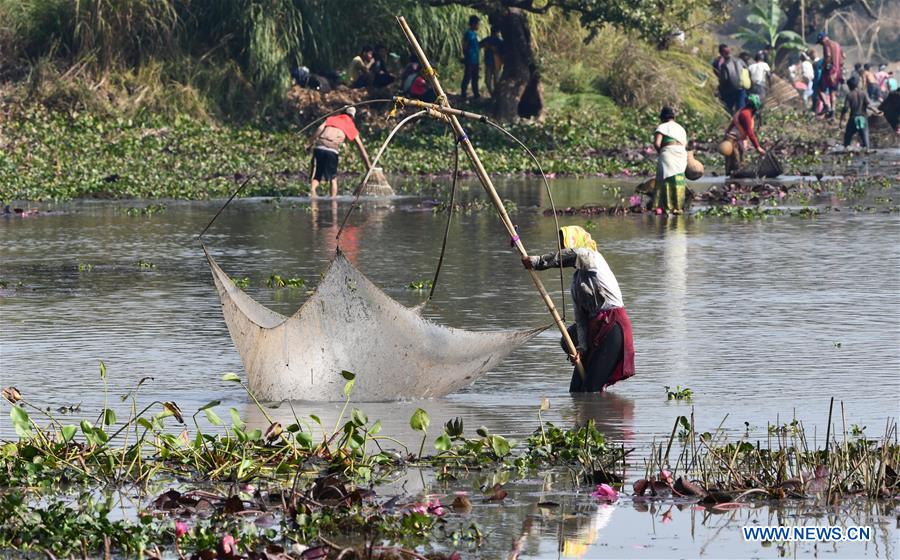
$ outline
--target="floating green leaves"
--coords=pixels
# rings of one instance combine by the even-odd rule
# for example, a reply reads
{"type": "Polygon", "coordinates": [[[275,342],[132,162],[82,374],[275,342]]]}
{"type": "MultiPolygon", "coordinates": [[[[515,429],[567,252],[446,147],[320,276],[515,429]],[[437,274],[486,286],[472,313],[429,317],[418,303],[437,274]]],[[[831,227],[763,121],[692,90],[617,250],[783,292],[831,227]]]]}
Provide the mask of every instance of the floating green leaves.
{"type": "Polygon", "coordinates": [[[664,386],[667,396],[667,400],[671,400],[688,401],[692,400],[693,394],[692,390],[686,387],[682,388],[678,385],[673,389],[669,386],[664,386]]]}
{"type": "Polygon", "coordinates": [[[420,408],[417,408],[412,415],[410,419],[410,427],[414,430],[422,432],[426,432],[430,424],[430,418],[426,411],[420,408]]]}
{"type": "Polygon", "coordinates": [[[422,432],[423,436],[418,455],[421,458],[424,449],[424,445],[427,437],[427,431],[430,423],[430,419],[426,411],[418,407],[411,416],[409,424],[413,430],[422,432]]]}
{"type": "Polygon", "coordinates": [[[430,279],[422,279],[410,282],[407,286],[407,290],[417,291],[421,291],[430,290],[433,285],[433,281],[430,279]]]}
{"type": "Polygon", "coordinates": [[[297,277],[283,277],[278,274],[274,273],[269,276],[266,282],[267,287],[274,288],[301,288],[305,286],[306,282],[303,278],[297,277]]]}
{"type": "Polygon", "coordinates": [[[27,438],[31,436],[32,430],[31,420],[27,412],[19,406],[12,406],[10,410],[10,416],[13,427],[17,435],[21,438],[27,438]]]}

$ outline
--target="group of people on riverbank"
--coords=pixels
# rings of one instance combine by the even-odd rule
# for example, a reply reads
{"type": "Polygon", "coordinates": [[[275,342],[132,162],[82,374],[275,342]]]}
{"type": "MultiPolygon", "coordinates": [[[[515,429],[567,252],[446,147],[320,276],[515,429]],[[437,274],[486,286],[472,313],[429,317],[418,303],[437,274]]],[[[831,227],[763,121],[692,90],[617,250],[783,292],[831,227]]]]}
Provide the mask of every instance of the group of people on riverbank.
{"type": "MultiPolygon", "coordinates": [[[[800,60],[788,69],[792,84],[802,94],[805,105],[819,118],[830,119],[835,116],[840,97],[844,100],[839,121],[842,127],[844,118],[849,116],[844,132],[843,143],[845,147],[849,146],[854,136],[858,136],[862,147],[866,149],[870,148],[868,116],[877,113],[877,104],[897,89],[897,81],[883,64],[876,73],[870,64],[857,63],[850,78],[845,80],[844,71],[845,58],[842,47],[824,31],[817,34],[816,43],[821,46],[821,56],[814,48],[800,54],[800,60]]],[[[766,154],[754,132],[754,125],[759,126],[773,73],[768,60],[770,53],[766,50],[758,52],[751,64],[747,52],[733,57],[728,46],[721,43],[718,56],[712,63],[719,81],[718,94],[726,109],[732,116],[726,130],[726,139],[720,150],[726,159],[726,172],[730,173],[740,168],[748,143],[762,155],[766,154]]]]}
{"type": "MultiPolygon", "coordinates": [[[[346,71],[344,81],[350,88],[386,88],[398,86],[399,92],[405,96],[430,102],[437,98],[422,72],[422,68],[415,54],[411,54],[405,67],[398,73],[399,56],[389,52],[386,46],[380,44],[375,46],[363,46],[360,51],[351,61],[346,71]]],[[[463,34],[461,44],[461,60],[463,64],[463,75],[460,91],[461,97],[465,98],[471,88],[473,98],[480,98],[482,52],[484,65],[484,83],[490,95],[494,95],[498,78],[503,66],[504,43],[498,28],[493,26],[489,36],[479,39],[478,34],[482,20],[474,15],[469,18],[468,27],[463,34]]]]}

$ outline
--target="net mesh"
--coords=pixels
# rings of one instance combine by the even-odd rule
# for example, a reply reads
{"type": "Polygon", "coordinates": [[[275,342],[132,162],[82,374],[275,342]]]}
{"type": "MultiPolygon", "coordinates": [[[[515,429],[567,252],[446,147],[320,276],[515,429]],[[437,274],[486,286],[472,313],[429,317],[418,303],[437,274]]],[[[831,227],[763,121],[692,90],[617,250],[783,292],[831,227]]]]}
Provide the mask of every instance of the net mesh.
{"type": "Polygon", "coordinates": [[[360,401],[385,401],[443,396],[470,384],[489,371],[516,349],[546,328],[477,332],[452,328],[433,323],[391,298],[371,282],[339,252],[335,257],[313,295],[290,318],[269,310],[235,286],[229,277],[207,252],[207,257],[222,305],[225,321],[245,368],[251,390],[261,399],[275,401],[285,399],[320,401],[344,400],[342,370],[357,374],[353,397],[360,401]]]}

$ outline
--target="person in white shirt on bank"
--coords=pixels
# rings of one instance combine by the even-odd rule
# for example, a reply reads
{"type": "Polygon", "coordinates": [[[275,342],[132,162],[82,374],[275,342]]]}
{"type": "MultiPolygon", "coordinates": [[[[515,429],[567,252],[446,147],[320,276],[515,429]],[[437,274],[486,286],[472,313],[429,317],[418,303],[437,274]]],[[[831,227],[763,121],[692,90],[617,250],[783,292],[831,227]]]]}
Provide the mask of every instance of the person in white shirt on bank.
{"type": "Polygon", "coordinates": [[[754,63],[750,64],[748,68],[751,80],[751,86],[750,93],[758,95],[763,104],[771,81],[771,69],[769,65],[765,60],[762,52],[757,52],[754,59],[754,63]]]}

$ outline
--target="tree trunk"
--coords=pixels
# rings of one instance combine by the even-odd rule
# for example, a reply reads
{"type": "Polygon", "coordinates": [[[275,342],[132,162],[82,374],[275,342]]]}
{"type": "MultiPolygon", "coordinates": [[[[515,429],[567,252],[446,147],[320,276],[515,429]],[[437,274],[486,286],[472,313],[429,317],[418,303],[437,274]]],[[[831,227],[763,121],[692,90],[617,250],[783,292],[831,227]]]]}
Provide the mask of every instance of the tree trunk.
{"type": "Polygon", "coordinates": [[[539,117],[543,109],[542,90],[534,56],[534,45],[530,30],[526,13],[517,8],[502,8],[490,16],[493,24],[499,27],[504,41],[503,69],[498,81],[495,93],[495,116],[501,120],[513,120],[516,116],[527,117],[539,117]]]}

